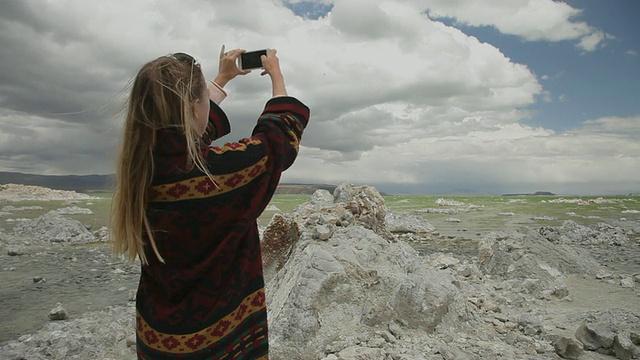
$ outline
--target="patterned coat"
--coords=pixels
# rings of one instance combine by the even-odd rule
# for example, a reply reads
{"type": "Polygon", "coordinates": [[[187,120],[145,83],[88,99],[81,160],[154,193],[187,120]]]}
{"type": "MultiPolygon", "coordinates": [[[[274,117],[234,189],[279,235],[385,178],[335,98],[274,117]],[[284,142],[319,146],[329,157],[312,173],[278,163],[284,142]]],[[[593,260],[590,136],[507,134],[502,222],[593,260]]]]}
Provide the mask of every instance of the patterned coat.
{"type": "Polygon", "coordinates": [[[147,212],[158,249],[166,264],[159,262],[150,246],[144,247],[149,265],[143,265],[136,302],[137,350],[139,359],[268,359],[267,315],[257,219],[272,198],[282,172],[291,166],[297,155],[300,139],[309,118],[309,109],[297,99],[285,96],[268,100],[251,137],[219,147],[209,146],[212,141],[231,132],[228,119],[219,106],[212,102],[208,125],[202,140],[202,152],[216,185],[196,168],[185,172],[187,155],[185,137],[175,130],[160,130],[154,154],[155,170],[147,212]]]}

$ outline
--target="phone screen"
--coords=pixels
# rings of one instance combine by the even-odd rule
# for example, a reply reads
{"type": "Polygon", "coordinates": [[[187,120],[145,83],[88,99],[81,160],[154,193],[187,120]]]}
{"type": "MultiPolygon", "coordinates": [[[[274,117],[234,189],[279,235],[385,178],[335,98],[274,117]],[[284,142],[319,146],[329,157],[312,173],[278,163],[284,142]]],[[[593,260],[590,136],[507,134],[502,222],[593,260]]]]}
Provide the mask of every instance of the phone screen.
{"type": "Polygon", "coordinates": [[[242,53],[240,57],[241,59],[241,65],[243,70],[261,68],[262,66],[261,56],[267,54],[267,50],[258,50],[260,51],[255,51],[242,53]]]}

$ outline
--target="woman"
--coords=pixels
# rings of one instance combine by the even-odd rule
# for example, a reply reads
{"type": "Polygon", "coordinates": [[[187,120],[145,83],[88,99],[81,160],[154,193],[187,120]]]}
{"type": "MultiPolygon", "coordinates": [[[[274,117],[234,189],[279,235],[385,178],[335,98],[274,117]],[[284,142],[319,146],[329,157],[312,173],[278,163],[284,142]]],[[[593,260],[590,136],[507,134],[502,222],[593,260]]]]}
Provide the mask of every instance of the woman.
{"type": "Polygon", "coordinates": [[[288,96],[275,49],[262,56],[263,72],[271,77],[273,96],[266,104],[250,137],[219,147],[210,146],[212,141],[229,133],[230,127],[227,117],[218,105],[227,95],[223,88],[231,79],[249,73],[239,69],[235,62],[243,51],[238,49],[225,53],[223,47],[220,56],[219,73],[208,86],[197,60],[183,53],[160,57],[144,65],[135,78],[129,99],[122,145],[117,166],[117,184],[112,207],[112,232],[115,254],[127,254],[131,260],[140,258],[142,267],[136,302],[137,348],[138,359],[268,359],[267,317],[257,219],[272,197],[282,172],[291,166],[297,154],[300,138],[309,118],[309,109],[297,99],[288,96]]]}

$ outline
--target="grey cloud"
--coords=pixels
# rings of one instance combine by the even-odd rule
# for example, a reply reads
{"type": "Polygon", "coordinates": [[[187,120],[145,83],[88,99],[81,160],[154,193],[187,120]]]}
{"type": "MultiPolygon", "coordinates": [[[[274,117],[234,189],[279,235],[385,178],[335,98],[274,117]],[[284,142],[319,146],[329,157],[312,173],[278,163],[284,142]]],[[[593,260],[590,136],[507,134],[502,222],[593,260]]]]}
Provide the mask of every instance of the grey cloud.
{"type": "Polygon", "coordinates": [[[32,113],[72,122],[88,122],[105,116],[94,108],[98,104],[103,105],[111,102],[126,80],[126,72],[115,64],[113,68],[86,60],[86,48],[70,46],[66,50],[55,53],[48,52],[48,37],[40,37],[35,33],[26,31],[19,34],[12,32],[1,32],[0,37],[0,46],[5,56],[0,57],[0,68],[12,70],[0,73],[0,104],[3,108],[32,113]],[[85,116],[69,116],[69,114],[85,114],[85,116]]]}
{"type": "Polygon", "coordinates": [[[337,29],[348,35],[371,40],[381,38],[388,36],[391,32],[388,31],[392,24],[387,14],[382,11],[375,2],[351,1],[352,2],[343,1],[334,6],[331,19],[332,25],[337,29]],[[360,14],[354,17],[354,13],[360,14]]]}
{"type": "Polygon", "coordinates": [[[339,2],[335,4],[331,12],[331,24],[345,35],[362,40],[377,40],[387,38],[395,38],[400,40],[405,44],[410,44],[419,40],[418,34],[412,27],[412,22],[407,23],[405,19],[401,16],[394,16],[390,14],[375,1],[352,0],[339,2]]]}
{"type": "Polygon", "coordinates": [[[342,159],[347,162],[356,159],[362,151],[370,150],[377,146],[388,146],[411,139],[411,135],[403,131],[396,134],[389,130],[399,122],[392,113],[375,108],[369,108],[332,120],[313,124],[308,133],[312,135],[304,145],[326,150],[350,153],[342,159]]]}
{"type": "Polygon", "coordinates": [[[5,31],[9,26],[13,26],[17,28],[30,29],[36,32],[39,36],[48,38],[59,44],[65,45],[74,40],[87,39],[79,29],[79,24],[78,19],[71,16],[65,8],[60,9],[45,2],[30,0],[3,0],[2,11],[0,18],[4,20],[0,26],[5,31]]]}
{"type": "MultiPolygon", "coordinates": [[[[109,133],[99,133],[80,125],[67,125],[57,120],[53,125],[45,127],[37,127],[33,125],[28,128],[9,125],[0,125],[0,136],[3,140],[0,144],[0,163],[5,170],[18,171],[25,166],[38,169],[42,172],[67,173],[75,173],[79,174],[111,172],[113,168],[112,159],[117,146],[117,137],[109,133]]],[[[28,121],[34,124],[43,119],[27,119],[23,117],[17,117],[16,121],[28,121]]]]}

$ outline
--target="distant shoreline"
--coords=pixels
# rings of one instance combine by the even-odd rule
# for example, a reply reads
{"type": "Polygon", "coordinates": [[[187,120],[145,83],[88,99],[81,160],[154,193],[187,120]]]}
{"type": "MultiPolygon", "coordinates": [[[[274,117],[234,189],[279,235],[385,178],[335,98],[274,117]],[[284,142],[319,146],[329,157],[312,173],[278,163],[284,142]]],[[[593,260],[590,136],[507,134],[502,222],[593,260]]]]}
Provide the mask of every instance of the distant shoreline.
{"type": "MultiPolygon", "coordinates": [[[[100,175],[44,175],[30,174],[15,172],[4,172],[0,171],[0,185],[7,184],[16,184],[38,186],[44,187],[56,190],[62,190],[88,193],[97,192],[108,192],[113,190],[114,186],[114,174],[100,175]]],[[[618,194],[592,194],[588,195],[570,194],[558,194],[548,191],[537,191],[533,193],[507,193],[500,195],[498,192],[491,194],[470,191],[457,193],[458,192],[444,193],[439,192],[431,193],[407,193],[390,191],[385,191],[374,184],[354,184],[357,185],[370,185],[375,187],[384,196],[422,195],[429,196],[480,196],[484,195],[497,196],[640,196],[640,192],[622,192],[618,194]]],[[[275,194],[284,195],[312,195],[317,189],[322,189],[333,192],[337,185],[320,183],[280,183],[275,194]]]]}
{"type": "MultiPolygon", "coordinates": [[[[113,190],[114,179],[114,175],[43,175],[29,174],[14,172],[0,172],[0,185],[15,184],[45,187],[50,189],[57,190],[84,192],[100,192],[113,190]]],[[[310,195],[319,189],[324,189],[332,193],[338,185],[324,184],[280,183],[275,194],[291,194],[310,195]]]]}

